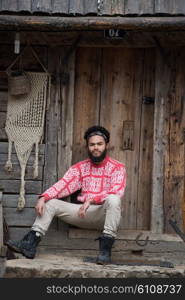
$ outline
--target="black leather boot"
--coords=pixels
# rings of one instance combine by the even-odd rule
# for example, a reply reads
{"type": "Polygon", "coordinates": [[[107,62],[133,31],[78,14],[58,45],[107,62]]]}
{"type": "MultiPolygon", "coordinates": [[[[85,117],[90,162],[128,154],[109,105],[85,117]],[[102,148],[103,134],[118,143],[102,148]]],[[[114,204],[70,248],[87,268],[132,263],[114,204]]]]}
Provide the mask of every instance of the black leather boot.
{"type": "Polygon", "coordinates": [[[41,236],[38,236],[38,233],[35,231],[30,231],[24,236],[22,240],[18,241],[10,240],[7,241],[6,244],[11,250],[15,252],[20,253],[26,257],[27,258],[33,259],[35,256],[36,252],[36,248],[41,240],[41,236]]]}
{"type": "Polygon", "coordinates": [[[99,264],[107,264],[111,262],[111,250],[115,240],[115,238],[111,236],[104,234],[103,234],[98,238],[99,242],[99,255],[98,255],[96,263],[99,264]]]}

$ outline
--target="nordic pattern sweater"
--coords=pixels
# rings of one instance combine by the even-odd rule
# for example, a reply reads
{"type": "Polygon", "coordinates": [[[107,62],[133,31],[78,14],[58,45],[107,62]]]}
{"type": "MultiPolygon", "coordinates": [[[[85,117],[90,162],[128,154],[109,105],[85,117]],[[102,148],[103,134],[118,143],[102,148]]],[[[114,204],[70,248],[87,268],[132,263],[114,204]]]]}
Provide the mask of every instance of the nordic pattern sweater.
{"type": "Polygon", "coordinates": [[[126,183],[126,172],[124,164],[107,156],[100,164],[95,164],[89,159],[84,160],[73,165],[69,169],[61,179],[43,193],[40,197],[44,195],[45,201],[55,198],[63,198],[68,196],[72,194],[78,190],[82,190],[80,194],[77,198],[78,201],[83,202],[89,199],[93,199],[95,204],[99,204],[103,203],[106,198],[109,194],[114,194],[119,195],[121,198],[124,194],[126,183]]]}

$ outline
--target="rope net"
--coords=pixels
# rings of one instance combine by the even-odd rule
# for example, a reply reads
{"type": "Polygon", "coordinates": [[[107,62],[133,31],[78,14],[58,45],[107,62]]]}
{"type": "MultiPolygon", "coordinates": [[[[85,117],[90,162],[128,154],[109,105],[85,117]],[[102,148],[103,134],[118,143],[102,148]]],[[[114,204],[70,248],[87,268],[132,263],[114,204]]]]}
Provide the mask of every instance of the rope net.
{"type": "Polygon", "coordinates": [[[39,143],[41,140],[43,133],[44,121],[46,104],[48,84],[49,84],[49,77],[47,73],[26,72],[31,84],[31,89],[29,93],[25,95],[13,96],[8,93],[8,102],[6,124],[5,128],[8,138],[9,145],[8,150],[8,159],[4,168],[8,171],[12,171],[12,164],[11,160],[12,144],[14,143],[16,153],[20,164],[21,170],[21,179],[20,192],[17,206],[18,210],[22,210],[25,205],[25,179],[24,181],[26,166],[33,147],[35,144],[34,178],[38,177],[38,161],[39,143]]]}

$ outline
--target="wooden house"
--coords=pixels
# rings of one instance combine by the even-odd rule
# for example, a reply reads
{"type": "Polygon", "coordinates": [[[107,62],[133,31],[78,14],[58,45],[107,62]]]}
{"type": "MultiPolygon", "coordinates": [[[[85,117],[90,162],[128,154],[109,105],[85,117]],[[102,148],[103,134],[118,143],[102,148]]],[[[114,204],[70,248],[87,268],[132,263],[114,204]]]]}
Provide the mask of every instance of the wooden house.
{"type": "MultiPolygon", "coordinates": [[[[185,230],[184,208],[185,194],[185,6],[185,2],[181,0],[52,0],[0,0],[0,188],[2,192],[3,214],[8,225],[11,238],[18,239],[29,230],[35,218],[35,204],[39,194],[59,179],[72,164],[86,157],[86,150],[83,138],[84,131],[90,126],[100,124],[108,129],[111,134],[109,154],[113,157],[125,163],[128,175],[126,192],[122,204],[123,214],[115,251],[133,251],[142,250],[148,253],[163,253],[179,251],[184,254],[184,245],[169,224],[169,219],[176,220],[181,230],[185,230]],[[14,149],[13,158],[13,171],[8,173],[3,169],[7,159],[8,143],[5,129],[8,93],[7,68],[17,56],[14,52],[16,32],[20,37],[20,48],[23,49],[27,44],[31,45],[51,75],[51,83],[50,100],[46,108],[45,122],[43,139],[39,147],[39,175],[37,179],[33,179],[33,154],[32,152],[26,170],[26,205],[22,211],[17,211],[17,201],[20,183],[20,168],[14,149]]],[[[41,246],[51,250],[66,249],[82,251],[98,249],[94,239],[99,234],[95,231],[81,230],[64,224],[55,218],[48,233],[44,238],[41,246]]],[[[26,70],[40,71],[41,67],[28,48],[25,52],[21,62],[26,70]]],[[[67,201],[75,201],[73,196],[67,201]]]]}

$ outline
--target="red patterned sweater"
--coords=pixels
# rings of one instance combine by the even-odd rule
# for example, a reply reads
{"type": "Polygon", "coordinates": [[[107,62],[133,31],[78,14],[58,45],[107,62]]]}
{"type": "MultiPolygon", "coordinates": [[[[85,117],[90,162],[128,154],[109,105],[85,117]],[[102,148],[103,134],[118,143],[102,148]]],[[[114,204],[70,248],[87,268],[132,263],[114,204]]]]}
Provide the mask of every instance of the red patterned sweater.
{"type": "Polygon", "coordinates": [[[61,179],[43,193],[41,196],[44,196],[45,201],[55,198],[62,198],[72,194],[78,190],[81,190],[81,194],[77,198],[78,201],[84,202],[88,199],[93,199],[96,204],[100,204],[104,202],[105,198],[110,194],[114,194],[119,195],[121,198],[124,194],[126,183],[126,172],[124,164],[107,156],[101,164],[95,164],[89,159],[84,160],[71,166],[69,169],[61,179]]]}

